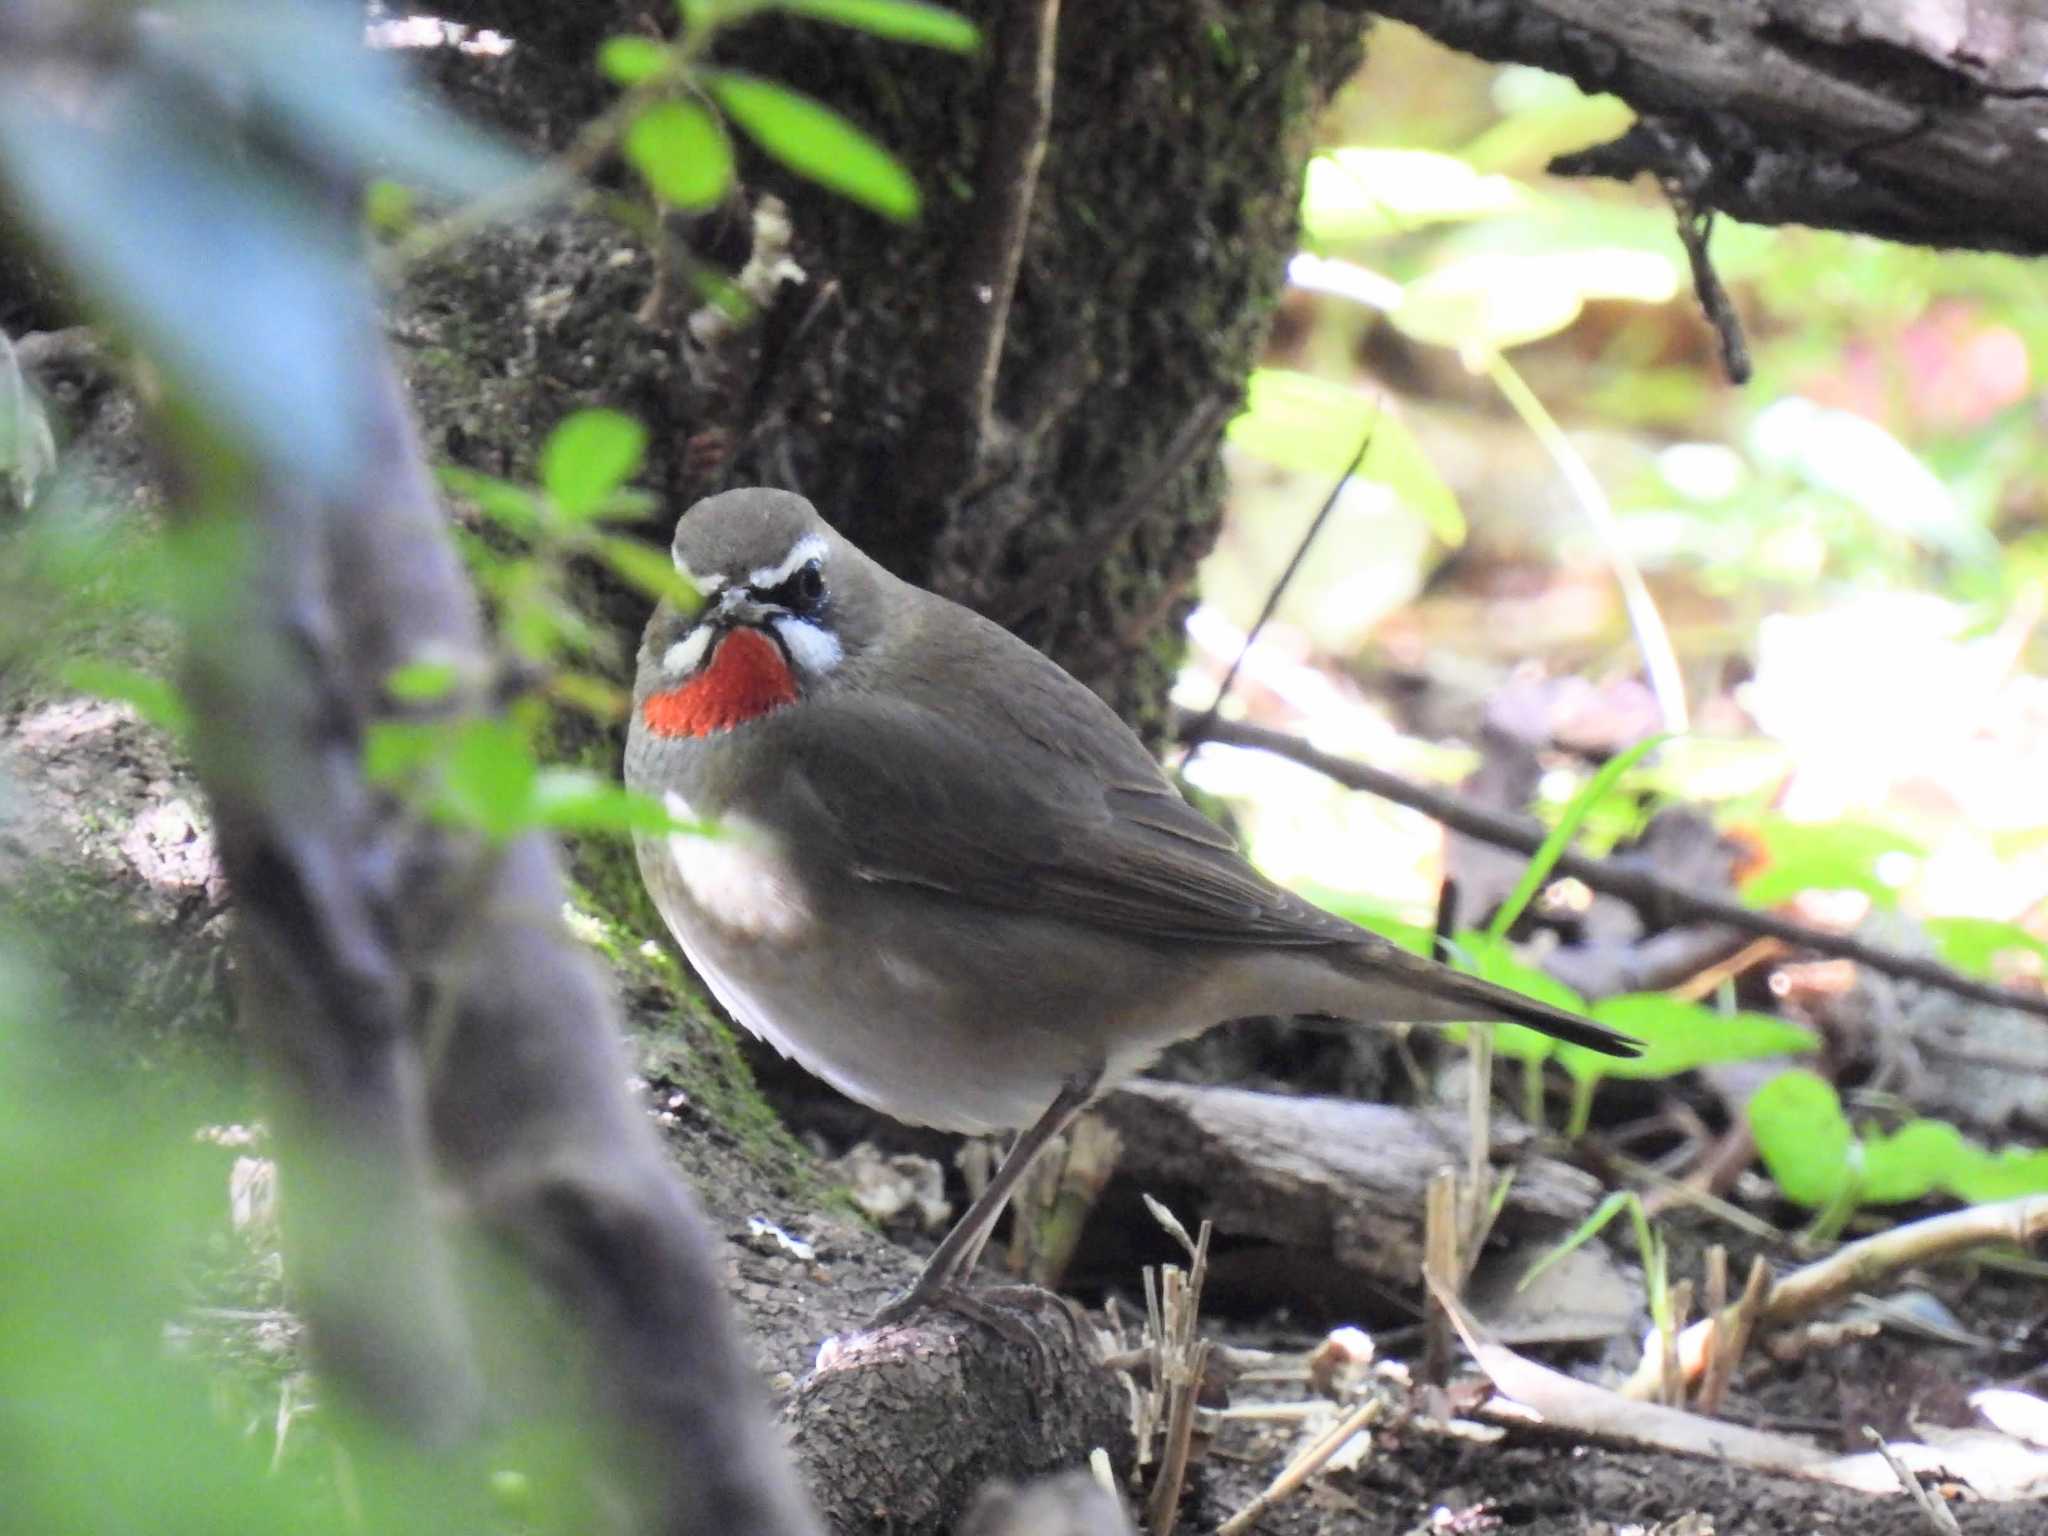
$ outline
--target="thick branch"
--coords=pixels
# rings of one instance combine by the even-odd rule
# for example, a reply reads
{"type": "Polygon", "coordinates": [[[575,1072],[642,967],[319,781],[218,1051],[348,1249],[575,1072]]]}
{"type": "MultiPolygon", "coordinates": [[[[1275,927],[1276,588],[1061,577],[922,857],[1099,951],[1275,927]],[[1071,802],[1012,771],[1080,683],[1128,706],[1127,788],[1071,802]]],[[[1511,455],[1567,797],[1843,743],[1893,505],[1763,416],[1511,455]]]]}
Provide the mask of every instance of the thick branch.
{"type": "Polygon", "coordinates": [[[1625,177],[1647,169],[1683,187],[1693,206],[1765,224],[1800,223],[1925,244],[2037,253],[2048,249],[2048,205],[2014,193],[2048,178],[2048,36],[2023,0],[1805,0],[1799,5],[1653,0],[1370,0],[1369,9],[1414,25],[1453,48],[1492,60],[1526,63],[1566,74],[1587,90],[1618,94],[1646,119],[1620,141],[1562,162],[1560,170],[1625,177]]]}

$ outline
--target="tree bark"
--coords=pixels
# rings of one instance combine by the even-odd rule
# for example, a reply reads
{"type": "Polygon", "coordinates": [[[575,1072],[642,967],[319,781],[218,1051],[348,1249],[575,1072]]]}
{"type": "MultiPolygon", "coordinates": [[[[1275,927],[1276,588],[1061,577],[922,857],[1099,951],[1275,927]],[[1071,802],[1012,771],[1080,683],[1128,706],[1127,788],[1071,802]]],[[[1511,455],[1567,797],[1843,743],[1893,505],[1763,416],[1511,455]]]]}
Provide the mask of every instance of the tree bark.
{"type": "MultiPolygon", "coordinates": [[[[671,519],[701,495],[742,483],[799,489],[859,544],[900,574],[991,610],[1041,562],[1089,533],[1133,491],[1158,480],[1104,560],[1018,616],[1018,628],[1157,736],[1179,648],[1175,627],[1195,565],[1212,543],[1220,507],[1219,410],[1192,443],[1180,431],[1191,416],[1236,401],[1262,340],[1295,242],[1300,175],[1317,109],[1360,58],[1359,22],[1327,7],[1265,0],[1208,11],[1165,0],[1067,6],[1060,17],[1049,133],[997,378],[995,439],[977,474],[931,498],[906,494],[939,360],[964,344],[963,298],[948,285],[956,251],[978,235],[976,184],[998,81],[996,49],[972,60],[928,54],[810,22],[766,16],[721,37],[719,61],[754,68],[822,99],[891,146],[925,190],[923,221],[898,228],[753,156],[742,158],[742,194],[687,237],[735,266],[754,245],[749,223],[770,194],[789,209],[788,257],[804,275],[781,288],[754,327],[705,350],[687,340],[688,292],[656,316],[636,318],[655,278],[648,253],[612,228],[570,220],[486,237],[413,278],[400,300],[401,334],[415,342],[411,375],[446,456],[490,471],[524,470],[544,428],[573,405],[602,402],[635,412],[654,428],[648,479],[671,519]]],[[[629,30],[620,8],[458,0],[440,14],[506,32],[517,44],[502,60],[443,59],[443,81],[457,97],[541,144],[557,144],[603,101],[588,61],[604,34],[629,30]]],[[[1005,8],[995,0],[963,4],[992,37],[1005,8]]],[[[616,620],[630,630],[641,610],[628,600],[616,620]]]]}
{"type": "Polygon", "coordinates": [[[1675,181],[1695,206],[1763,224],[1798,223],[1929,245],[2037,254],[2048,250],[2048,207],[2025,192],[2048,176],[2048,18],[2036,0],[1449,0],[1368,0],[1371,11],[1411,24],[1460,52],[1562,72],[1588,91],[1618,94],[1643,121],[1614,143],[1564,158],[1554,170],[1626,178],[1644,170],[1675,181]]]}

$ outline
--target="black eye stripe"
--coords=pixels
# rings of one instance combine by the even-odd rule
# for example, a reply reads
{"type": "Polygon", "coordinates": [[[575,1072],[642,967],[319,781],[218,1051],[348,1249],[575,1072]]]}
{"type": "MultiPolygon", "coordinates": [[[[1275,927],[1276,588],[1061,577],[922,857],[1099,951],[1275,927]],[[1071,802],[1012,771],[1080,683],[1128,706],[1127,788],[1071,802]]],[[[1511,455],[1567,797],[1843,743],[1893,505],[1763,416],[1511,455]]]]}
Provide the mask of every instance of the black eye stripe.
{"type": "Polygon", "coordinates": [[[797,613],[809,613],[817,611],[824,604],[826,589],[820,560],[811,560],[773,588],[757,591],[757,597],[797,613]]]}

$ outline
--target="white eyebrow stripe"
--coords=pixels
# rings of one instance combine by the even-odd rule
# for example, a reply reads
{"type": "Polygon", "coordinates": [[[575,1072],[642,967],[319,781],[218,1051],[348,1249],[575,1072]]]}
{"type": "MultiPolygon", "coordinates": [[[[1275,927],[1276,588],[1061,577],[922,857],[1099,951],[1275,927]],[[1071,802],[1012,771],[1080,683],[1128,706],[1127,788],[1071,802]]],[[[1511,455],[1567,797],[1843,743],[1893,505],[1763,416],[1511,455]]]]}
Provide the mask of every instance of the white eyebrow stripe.
{"type": "Polygon", "coordinates": [[[749,575],[749,585],[758,590],[772,588],[791,578],[799,569],[813,560],[822,560],[828,552],[827,542],[822,535],[814,533],[799,539],[779,566],[757,568],[749,575]]]}
{"type": "Polygon", "coordinates": [[[726,584],[726,577],[719,575],[700,576],[691,571],[678,552],[672,551],[672,561],[679,575],[694,587],[702,598],[708,599],[726,584]]]}

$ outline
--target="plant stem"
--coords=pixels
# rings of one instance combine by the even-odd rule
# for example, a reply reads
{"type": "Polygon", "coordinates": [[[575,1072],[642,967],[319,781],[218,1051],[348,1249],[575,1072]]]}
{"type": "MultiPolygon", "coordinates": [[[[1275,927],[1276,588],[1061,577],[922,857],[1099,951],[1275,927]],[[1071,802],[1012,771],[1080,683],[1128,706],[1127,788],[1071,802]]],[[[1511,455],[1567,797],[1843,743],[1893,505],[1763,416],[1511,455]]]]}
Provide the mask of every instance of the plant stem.
{"type": "Polygon", "coordinates": [[[1553,460],[1601,546],[1622,593],[1632,629],[1667,732],[1682,733],[1690,728],[1682,675],[1663,620],[1637,566],[1625,550],[1611,502],[1590,467],[1543,404],[1504,356],[1496,352],[1485,361],[1484,371],[1553,460]]]}

